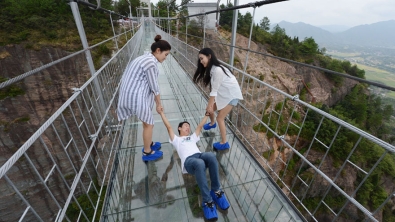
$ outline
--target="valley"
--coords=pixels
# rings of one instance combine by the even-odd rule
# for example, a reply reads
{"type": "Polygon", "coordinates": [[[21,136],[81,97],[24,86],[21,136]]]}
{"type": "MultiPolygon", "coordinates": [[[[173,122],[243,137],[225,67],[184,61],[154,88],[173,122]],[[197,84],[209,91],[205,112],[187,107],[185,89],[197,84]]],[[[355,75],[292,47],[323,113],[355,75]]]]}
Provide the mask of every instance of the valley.
{"type": "MultiPolygon", "coordinates": [[[[366,79],[384,84],[395,88],[395,60],[393,59],[395,56],[388,53],[392,51],[388,49],[380,52],[376,51],[369,53],[369,52],[353,50],[350,49],[345,51],[327,49],[327,54],[334,58],[342,60],[347,60],[356,65],[360,68],[365,70],[365,75],[366,79]]],[[[395,92],[386,90],[381,90],[380,95],[395,99],[395,92]]]]}

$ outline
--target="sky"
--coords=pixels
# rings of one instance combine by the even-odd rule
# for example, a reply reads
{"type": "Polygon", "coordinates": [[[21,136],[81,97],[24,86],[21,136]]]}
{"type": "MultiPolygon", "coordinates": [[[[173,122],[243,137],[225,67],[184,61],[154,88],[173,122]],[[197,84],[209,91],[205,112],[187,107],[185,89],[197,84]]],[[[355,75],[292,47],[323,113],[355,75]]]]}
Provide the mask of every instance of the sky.
{"type": "MultiPolygon", "coordinates": [[[[285,21],[293,23],[301,22],[316,26],[333,25],[341,25],[349,27],[375,23],[380,21],[395,20],[395,0],[290,0],[282,2],[264,5],[256,9],[254,21],[257,23],[265,16],[269,18],[271,24],[278,23],[282,21],[285,21]]],[[[239,0],[239,5],[255,2],[260,0],[239,0]]],[[[244,15],[248,10],[252,14],[253,10],[252,8],[239,10],[244,15]]],[[[216,0],[194,0],[194,2],[216,2],[216,0]]],[[[227,0],[221,0],[219,4],[226,4],[227,0]]],[[[152,3],[156,4],[159,0],[151,0],[152,3]]],[[[176,4],[180,4],[182,0],[176,0],[176,4]]],[[[234,5],[234,0],[230,2],[234,5]]]]}

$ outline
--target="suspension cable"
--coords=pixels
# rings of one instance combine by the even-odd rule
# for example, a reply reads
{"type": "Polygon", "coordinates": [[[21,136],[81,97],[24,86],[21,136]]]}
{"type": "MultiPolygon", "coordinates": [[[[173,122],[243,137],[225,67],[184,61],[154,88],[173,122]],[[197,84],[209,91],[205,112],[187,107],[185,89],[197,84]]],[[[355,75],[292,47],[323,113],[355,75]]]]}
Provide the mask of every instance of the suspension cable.
{"type": "MultiPolygon", "coordinates": [[[[232,46],[232,45],[206,38],[205,41],[207,41],[220,44],[225,46],[234,47],[234,48],[261,55],[277,59],[281,61],[303,66],[321,71],[331,74],[355,80],[359,82],[361,82],[366,83],[370,85],[375,86],[395,92],[395,87],[388,86],[384,84],[376,82],[350,75],[351,74],[346,74],[334,71],[324,68],[304,63],[281,57],[265,53],[243,48],[239,46],[232,46]]],[[[198,38],[203,39],[202,37],[190,34],[184,33],[180,33],[183,35],[194,37],[198,38]]],[[[166,19],[168,18],[163,18],[166,19]]]]}
{"type": "Polygon", "coordinates": [[[105,12],[107,13],[116,15],[124,19],[124,18],[128,18],[128,16],[125,16],[110,10],[100,7],[100,0],[96,0],[98,1],[98,5],[95,5],[86,1],[82,0],[67,0],[70,2],[75,2],[83,5],[88,6],[92,8],[96,8],[96,10],[105,12]]]}
{"type": "MultiPolygon", "coordinates": [[[[92,46],[84,50],[79,51],[52,62],[20,75],[1,83],[0,84],[0,89],[4,88],[29,76],[36,73],[41,71],[56,64],[61,62],[88,50],[90,50],[101,44],[114,39],[124,33],[115,36],[92,46]]],[[[97,0],[98,4],[99,5],[95,5],[88,2],[84,0],[68,0],[68,2],[74,2],[94,8],[97,10],[112,14],[116,15],[122,18],[128,18],[128,17],[100,7],[100,1],[102,0],[97,0]]]]}
{"type": "MultiPolygon", "coordinates": [[[[365,83],[385,89],[395,91],[395,87],[388,86],[384,84],[379,83],[356,77],[351,75],[338,72],[323,68],[303,63],[294,61],[294,60],[284,58],[264,53],[242,48],[241,47],[233,46],[229,44],[225,44],[221,42],[214,41],[209,39],[205,39],[205,40],[219,43],[223,45],[241,49],[258,54],[278,59],[282,61],[289,62],[295,64],[300,65],[311,68],[326,72],[327,73],[332,74],[351,79],[361,82],[365,83]]],[[[191,15],[187,16],[182,16],[178,18],[162,18],[164,19],[173,20],[198,16],[227,11],[239,9],[253,7],[261,7],[259,6],[280,2],[287,1],[289,0],[264,0],[266,1],[261,1],[253,3],[249,3],[242,5],[215,10],[210,11],[191,15]]]]}
{"type": "MultiPolygon", "coordinates": [[[[113,40],[126,33],[126,32],[130,32],[130,30],[123,33],[121,33],[111,38],[105,40],[87,48],[71,54],[67,56],[61,58],[57,60],[44,65],[17,76],[4,82],[0,82],[0,89],[4,88],[25,78],[41,71],[68,59],[80,54],[88,50],[90,50],[96,47],[109,41],[113,40]]],[[[142,25],[138,25],[139,26],[135,28],[137,29],[142,25]]]]}
{"type": "MultiPolygon", "coordinates": [[[[95,10],[99,9],[101,5],[101,0],[95,0],[97,1],[97,5],[96,9],[93,10],[95,10]]],[[[84,1],[89,3],[88,0],[84,0],[84,1]]]]}
{"type": "MultiPolygon", "coordinates": [[[[247,4],[230,7],[225,8],[217,10],[207,11],[209,12],[204,12],[196,14],[185,16],[181,16],[180,18],[186,18],[198,16],[210,14],[218,12],[222,12],[229,11],[233,10],[246,8],[253,7],[261,7],[259,6],[286,1],[289,1],[287,0],[265,0],[263,1],[256,2],[252,3],[247,3],[247,4]]],[[[178,19],[178,18],[170,18],[168,19],[173,20],[178,19]]]]}

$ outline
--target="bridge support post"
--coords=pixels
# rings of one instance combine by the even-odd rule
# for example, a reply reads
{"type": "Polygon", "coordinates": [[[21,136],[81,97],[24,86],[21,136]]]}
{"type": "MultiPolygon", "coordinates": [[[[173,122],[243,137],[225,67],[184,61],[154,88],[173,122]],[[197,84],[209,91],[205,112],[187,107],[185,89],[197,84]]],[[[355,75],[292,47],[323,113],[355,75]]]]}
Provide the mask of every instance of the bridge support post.
{"type": "MultiPolygon", "coordinates": [[[[70,2],[69,2],[76,24],[80,37],[82,44],[84,49],[88,49],[89,47],[88,43],[84,29],[80,14],[79,12],[78,3],[72,1],[70,2]]],[[[99,97],[98,106],[99,107],[102,114],[104,114],[105,113],[104,102],[101,87],[96,77],[93,82],[94,85],[96,90],[96,95],[100,96],[99,97]]],[[[90,50],[85,50],[85,54],[91,75],[92,77],[96,72],[91,54],[90,50]]]]}
{"type": "MultiPolygon", "coordinates": [[[[232,67],[233,66],[234,60],[234,48],[236,41],[237,22],[238,18],[238,10],[234,10],[233,13],[232,29],[231,42],[230,55],[230,59],[229,63],[232,67]]],[[[234,6],[238,6],[238,0],[235,0],[234,2],[234,6]]]]}

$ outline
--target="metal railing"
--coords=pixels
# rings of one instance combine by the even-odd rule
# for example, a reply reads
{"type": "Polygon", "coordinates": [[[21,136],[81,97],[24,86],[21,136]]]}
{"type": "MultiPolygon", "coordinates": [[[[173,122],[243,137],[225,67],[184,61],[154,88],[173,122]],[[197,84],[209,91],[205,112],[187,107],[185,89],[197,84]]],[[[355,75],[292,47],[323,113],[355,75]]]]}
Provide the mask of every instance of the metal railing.
{"type": "Polygon", "coordinates": [[[14,206],[12,212],[8,209],[1,210],[2,219],[9,221],[59,221],[92,220],[100,217],[101,205],[103,200],[99,197],[104,197],[115,150],[117,149],[119,137],[118,122],[115,111],[116,107],[117,92],[123,72],[130,60],[137,56],[144,29],[139,29],[129,42],[121,49],[80,88],[74,88],[74,93],[14,154],[0,169],[0,187],[2,195],[2,202],[14,206]],[[101,89],[100,93],[95,89],[101,89]]]}
{"type": "MultiPolygon", "coordinates": [[[[229,67],[237,78],[242,89],[244,99],[237,108],[233,109],[228,119],[229,126],[242,141],[251,153],[270,175],[273,180],[284,193],[295,205],[308,221],[332,221],[348,219],[353,220],[381,221],[383,217],[383,210],[387,207],[386,212],[392,212],[388,208],[395,198],[395,187],[388,182],[387,190],[380,188],[380,197],[368,197],[376,199],[374,204],[362,197],[373,184],[377,185],[379,180],[381,184],[393,178],[395,147],[388,143],[300,99],[298,95],[290,95],[266,83],[242,70],[223,62],[224,65],[229,67]],[[371,152],[374,157],[367,160],[358,158],[359,154],[371,152]],[[377,171],[386,167],[382,175],[377,175],[377,171]]],[[[174,31],[171,36],[166,31],[163,27],[156,30],[171,43],[174,56],[192,79],[196,68],[198,49],[185,43],[177,38],[174,31]]],[[[208,98],[209,93],[206,88],[200,87],[201,91],[208,98]]],[[[257,54],[263,54],[249,49],[242,49],[257,54]]]]}
{"type": "MultiPolygon", "coordinates": [[[[242,89],[244,99],[237,108],[233,109],[227,121],[228,125],[244,144],[250,153],[270,175],[273,181],[309,221],[335,221],[340,219],[382,221],[384,211],[390,203],[394,202],[393,172],[384,170],[393,167],[395,147],[388,143],[300,99],[298,95],[290,95],[270,85],[234,66],[230,66],[242,89]],[[389,184],[390,189],[379,188],[373,202],[360,197],[381,183],[389,184]],[[371,158],[363,160],[356,158],[362,153],[371,153],[371,158]]],[[[122,74],[128,62],[136,56],[145,29],[140,28],[128,43],[122,48],[80,88],[74,89],[74,94],[0,167],[0,188],[3,201],[15,207],[11,210],[1,210],[2,219],[7,220],[34,221],[93,220],[100,215],[101,199],[104,195],[114,154],[119,142],[118,123],[115,112],[117,92],[122,74]],[[71,219],[67,211],[77,217],[71,219]]],[[[174,50],[173,55],[191,77],[196,67],[198,49],[156,28],[156,31],[168,40],[174,50]]],[[[200,87],[202,93],[208,96],[207,89],[200,87]]],[[[249,53],[259,53],[248,49],[249,53]]]]}

